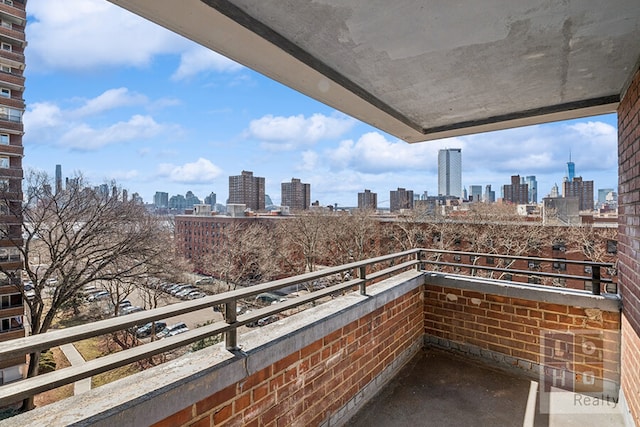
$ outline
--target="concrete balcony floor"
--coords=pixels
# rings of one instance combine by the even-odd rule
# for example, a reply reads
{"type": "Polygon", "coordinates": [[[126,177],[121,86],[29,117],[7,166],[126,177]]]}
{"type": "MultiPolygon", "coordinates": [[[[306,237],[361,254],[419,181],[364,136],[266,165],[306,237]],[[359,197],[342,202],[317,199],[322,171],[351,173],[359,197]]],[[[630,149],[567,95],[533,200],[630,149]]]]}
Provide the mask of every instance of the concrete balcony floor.
{"type": "Polygon", "coordinates": [[[526,426],[580,427],[625,426],[619,406],[612,410],[613,403],[607,408],[590,406],[574,402],[585,402],[583,396],[563,391],[561,401],[553,400],[551,414],[540,413],[540,406],[531,379],[485,365],[468,358],[433,348],[426,348],[420,352],[360,411],[346,424],[352,427],[387,426],[392,427],[413,426],[526,426]],[[576,406],[582,413],[577,413],[576,406]]]}

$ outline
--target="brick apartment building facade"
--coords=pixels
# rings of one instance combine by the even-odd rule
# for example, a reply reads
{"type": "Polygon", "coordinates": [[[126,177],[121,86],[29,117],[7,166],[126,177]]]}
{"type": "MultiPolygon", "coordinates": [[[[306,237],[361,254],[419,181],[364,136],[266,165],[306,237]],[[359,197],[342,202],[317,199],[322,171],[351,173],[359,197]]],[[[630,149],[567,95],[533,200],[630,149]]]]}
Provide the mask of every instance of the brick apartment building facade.
{"type": "Polygon", "coordinates": [[[241,175],[229,177],[229,204],[244,204],[248,208],[254,211],[263,211],[265,208],[265,177],[254,177],[252,171],[242,171],[241,175]]]}
{"type": "Polygon", "coordinates": [[[357,205],[359,209],[373,209],[373,210],[377,209],[377,193],[373,193],[369,190],[365,189],[364,192],[358,193],[358,203],[357,205]]]}
{"type": "Polygon", "coordinates": [[[579,210],[582,211],[589,210],[589,211],[594,209],[594,183],[592,180],[588,181],[583,181],[582,177],[574,177],[571,181],[567,180],[562,183],[562,191],[563,197],[577,197],[579,201],[579,210]]]}
{"type": "Polygon", "coordinates": [[[292,178],[291,182],[285,182],[281,183],[281,206],[288,206],[292,212],[300,211],[309,209],[311,203],[310,200],[310,184],[306,183],[302,183],[300,179],[292,178]]]}
{"type": "Polygon", "coordinates": [[[413,209],[414,205],[414,199],[412,190],[407,190],[404,188],[397,188],[399,189],[390,191],[390,211],[394,212],[398,211],[402,209],[413,209]]]}
{"type": "Polygon", "coordinates": [[[529,200],[529,187],[527,183],[522,183],[519,175],[514,175],[516,176],[511,176],[511,184],[503,186],[504,200],[505,201],[515,204],[527,204],[529,200]]]}
{"type": "MultiPolygon", "coordinates": [[[[23,296],[18,286],[21,286],[21,270],[24,264],[20,254],[14,245],[21,244],[22,236],[20,211],[22,199],[22,167],[23,147],[22,143],[23,129],[22,117],[25,107],[23,96],[25,81],[23,74],[25,63],[24,49],[26,45],[25,37],[26,15],[26,0],[1,0],[0,5],[0,183],[4,196],[0,204],[0,221],[3,231],[0,235],[0,262],[4,271],[10,274],[0,273],[0,342],[26,336],[23,324],[24,309],[23,296]]],[[[22,378],[22,371],[26,358],[20,358],[0,361],[0,384],[14,381],[22,378]]]]}

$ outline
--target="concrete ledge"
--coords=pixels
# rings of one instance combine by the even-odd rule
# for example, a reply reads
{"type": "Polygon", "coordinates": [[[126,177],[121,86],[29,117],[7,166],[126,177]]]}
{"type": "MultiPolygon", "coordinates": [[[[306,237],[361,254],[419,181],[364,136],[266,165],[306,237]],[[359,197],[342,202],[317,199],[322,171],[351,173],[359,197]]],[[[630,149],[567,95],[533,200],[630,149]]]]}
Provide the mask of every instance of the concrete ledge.
{"type": "Polygon", "coordinates": [[[513,282],[469,276],[428,272],[425,276],[425,284],[475,291],[490,294],[543,302],[559,304],[583,308],[594,308],[610,312],[620,312],[622,308],[621,299],[619,295],[612,294],[594,295],[584,291],[546,286],[523,284],[513,282]]]}
{"type": "Polygon", "coordinates": [[[235,355],[225,350],[221,344],[204,349],[93,390],[3,421],[2,425],[20,427],[50,425],[99,426],[132,426],[149,425],[162,420],[274,363],[284,357],[345,326],[424,284],[423,273],[413,270],[392,277],[367,288],[368,295],[363,296],[355,292],[302,312],[275,323],[239,336],[239,341],[242,351],[235,355]]]}

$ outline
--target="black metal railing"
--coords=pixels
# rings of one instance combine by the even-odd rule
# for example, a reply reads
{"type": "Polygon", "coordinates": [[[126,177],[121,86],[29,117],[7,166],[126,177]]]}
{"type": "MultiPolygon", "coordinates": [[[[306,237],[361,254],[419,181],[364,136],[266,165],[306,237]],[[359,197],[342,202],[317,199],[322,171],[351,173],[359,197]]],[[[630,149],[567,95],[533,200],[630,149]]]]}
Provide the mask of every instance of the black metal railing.
{"type": "Polygon", "coordinates": [[[94,337],[124,330],[155,321],[202,309],[224,306],[224,320],[203,326],[175,336],[151,342],[46,374],[9,384],[0,387],[0,407],[33,395],[185,346],[215,335],[224,334],[226,348],[232,352],[238,349],[238,327],[255,323],[260,319],[357,288],[362,295],[366,295],[368,284],[396,274],[414,269],[427,272],[430,266],[439,269],[448,268],[466,270],[471,274],[478,270],[512,274],[531,275],[531,271],[479,265],[474,263],[450,262],[446,257],[462,256],[475,257],[489,257],[530,262],[558,262],[579,264],[592,267],[592,276],[563,275],[551,272],[536,271],[536,275],[593,281],[593,294],[599,294],[601,283],[613,283],[611,278],[601,278],[600,268],[614,268],[613,264],[596,262],[524,257],[520,256],[473,253],[418,248],[406,251],[342,265],[206,297],[91,323],[47,332],[43,334],[6,341],[0,347],[0,359],[9,359],[94,337]],[[348,280],[309,293],[239,315],[237,311],[239,301],[264,293],[315,281],[334,275],[340,275],[348,280]]]}

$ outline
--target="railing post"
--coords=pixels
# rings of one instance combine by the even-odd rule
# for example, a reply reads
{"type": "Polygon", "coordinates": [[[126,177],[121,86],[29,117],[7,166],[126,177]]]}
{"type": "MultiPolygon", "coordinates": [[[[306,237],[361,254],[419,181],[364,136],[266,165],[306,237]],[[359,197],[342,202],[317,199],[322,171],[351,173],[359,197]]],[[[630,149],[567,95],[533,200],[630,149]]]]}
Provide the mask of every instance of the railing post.
{"type": "Polygon", "coordinates": [[[601,285],[600,278],[601,280],[600,270],[600,266],[598,265],[592,265],[592,294],[595,295],[600,295],[601,293],[601,285]]]}
{"type": "MultiPolygon", "coordinates": [[[[235,299],[225,304],[225,319],[228,324],[236,323],[237,319],[237,303],[235,299]]],[[[225,341],[226,349],[230,351],[236,350],[238,349],[237,340],[237,329],[233,329],[228,331],[225,335],[225,341]]]]}
{"type": "Polygon", "coordinates": [[[359,278],[363,281],[360,285],[360,294],[362,295],[366,295],[366,266],[362,266],[360,267],[359,268],[359,278]]]}
{"type": "Polygon", "coordinates": [[[416,254],[416,258],[418,262],[416,266],[417,270],[419,271],[423,271],[424,269],[424,263],[422,262],[423,258],[423,251],[418,251],[416,254]]]}

